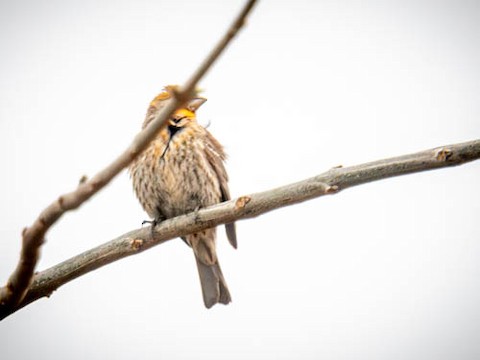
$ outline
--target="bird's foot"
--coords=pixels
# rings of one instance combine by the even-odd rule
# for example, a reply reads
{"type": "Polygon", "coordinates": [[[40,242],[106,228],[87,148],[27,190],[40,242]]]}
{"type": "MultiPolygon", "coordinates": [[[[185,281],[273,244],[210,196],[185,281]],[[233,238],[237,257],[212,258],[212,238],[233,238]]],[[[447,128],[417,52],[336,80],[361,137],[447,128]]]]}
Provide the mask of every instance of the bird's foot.
{"type": "Polygon", "coordinates": [[[142,221],[142,225],[141,223],[142,226],[146,224],[151,224],[149,225],[155,226],[157,225],[157,221],[155,220],[146,220],[142,221]]]}
{"type": "Polygon", "coordinates": [[[150,224],[151,226],[151,235],[153,239],[154,231],[155,227],[164,219],[159,218],[157,219],[149,220],[145,220],[142,222],[142,226],[146,224],[150,224]]]}
{"type": "Polygon", "coordinates": [[[199,214],[200,206],[198,206],[193,210],[194,216],[194,220],[196,223],[199,222],[200,218],[199,214]]]}

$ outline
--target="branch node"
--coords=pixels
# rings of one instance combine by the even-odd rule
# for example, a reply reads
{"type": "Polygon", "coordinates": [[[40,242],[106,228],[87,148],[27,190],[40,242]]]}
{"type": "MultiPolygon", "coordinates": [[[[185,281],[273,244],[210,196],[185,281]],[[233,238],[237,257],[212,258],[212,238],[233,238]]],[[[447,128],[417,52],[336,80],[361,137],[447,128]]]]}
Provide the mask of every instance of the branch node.
{"type": "Polygon", "coordinates": [[[99,188],[101,187],[102,183],[102,181],[100,180],[95,180],[90,182],[90,187],[91,191],[95,191],[99,188]]]}
{"type": "Polygon", "coordinates": [[[14,285],[9,281],[8,283],[7,281],[6,288],[9,293],[10,294],[14,292],[14,285]]]}
{"type": "Polygon", "coordinates": [[[38,222],[43,232],[44,227],[45,229],[47,225],[47,222],[45,218],[41,215],[40,217],[39,215],[38,222]]]}
{"type": "Polygon", "coordinates": [[[66,211],[66,210],[64,206],[64,198],[63,196],[59,196],[57,200],[60,208],[62,211],[66,211]]]}
{"type": "Polygon", "coordinates": [[[81,185],[85,183],[85,181],[86,183],[88,179],[87,175],[82,175],[79,180],[78,186],[79,185],[81,185]]]}
{"type": "Polygon", "coordinates": [[[235,203],[235,210],[239,210],[244,208],[251,200],[251,197],[249,196],[242,196],[238,198],[235,203]]]}
{"type": "Polygon", "coordinates": [[[447,148],[440,148],[436,153],[435,157],[438,161],[445,162],[449,160],[453,154],[452,150],[451,150],[447,148]]]}
{"type": "Polygon", "coordinates": [[[192,97],[196,96],[198,90],[194,89],[189,92],[186,91],[181,88],[177,85],[174,86],[169,86],[168,89],[170,91],[174,98],[176,98],[179,102],[183,102],[188,100],[191,96],[192,97]]]}
{"type": "Polygon", "coordinates": [[[180,90],[178,85],[170,85],[172,86],[167,86],[167,88],[166,88],[172,95],[172,96],[178,100],[181,100],[184,96],[183,92],[181,91],[180,90]]]}
{"type": "Polygon", "coordinates": [[[139,239],[133,239],[130,244],[133,250],[137,251],[141,249],[143,247],[144,241],[145,240],[139,239]]]}
{"type": "Polygon", "coordinates": [[[325,189],[325,193],[328,194],[334,194],[338,192],[340,190],[338,185],[329,185],[327,184],[325,189]]]}

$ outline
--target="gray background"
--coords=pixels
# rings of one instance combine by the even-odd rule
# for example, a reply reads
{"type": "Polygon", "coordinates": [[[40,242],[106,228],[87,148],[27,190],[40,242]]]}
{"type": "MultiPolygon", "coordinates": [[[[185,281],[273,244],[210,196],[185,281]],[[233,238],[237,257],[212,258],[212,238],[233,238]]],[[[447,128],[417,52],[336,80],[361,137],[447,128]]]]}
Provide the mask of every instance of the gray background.
{"type": "MultiPolygon", "coordinates": [[[[476,359],[480,358],[479,261],[480,163],[377,182],[238,223],[239,250],[228,247],[223,230],[219,232],[218,252],[234,301],[227,307],[217,306],[208,312],[203,306],[193,255],[181,241],[176,240],[93,272],[63,287],[50,298],[38,301],[0,323],[0,359],[260,359],[476,359]]],[[[197,114],[227,149],[233,196],[264,190],[321,173],[338,164],[350,165],[480,137],[480,9],[477,1],[262,1],[244,30],[201,84],[209,100],[197,114]]],[[[149,101],[168,83],[183,83],[230,22],[244,1],[4,1],[0,2],[0,154],[2,166],[0,193],[0,281],[3,285],[17,262],[21,229],[61,193],[74,189],[81,175],[93,175],[122,151],[139,129],[149,101]]],[[[67,214],[48,234],[39,266],[41,270],[137,227],[146,217],[134,196],[128,176],[124,171],[110,186],[76,212],[67,214]]]]}

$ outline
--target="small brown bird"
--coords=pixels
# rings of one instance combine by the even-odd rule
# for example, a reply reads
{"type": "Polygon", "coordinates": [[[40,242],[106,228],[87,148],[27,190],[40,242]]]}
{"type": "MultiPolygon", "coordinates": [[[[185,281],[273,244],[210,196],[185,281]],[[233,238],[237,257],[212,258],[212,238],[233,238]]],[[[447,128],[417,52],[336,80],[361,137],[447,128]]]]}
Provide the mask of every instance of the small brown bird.
{"type": "MultiPolygon", "coordinates": [[[[134,189],[141,204],[150,217],[154,219],[152,224],[230,199],[227,174],[223,162],[226,156],[222,146],[210,133],[196,121],[196,111],[207,99],[198,96],[175,112],[169,120],[166,127],[161,130],[145,151],[136,158],[130,166],[134,189]]],[[[198,268],[205,306],[209,308],[217,303],[228,304],[232,300],[220,267],[216,253],[216,228],[211,228],[200,232],[188,235],[182,238],[193,250],[198,268]]],[[[150,123],[172,95],[175,86],[167,86],[164,91],[154,98],[150,104],[143,125],[143,129],[150,123]]],[[[226,224],[227,237],[232,247],[237,248],[235,224],[226,224]]]]}

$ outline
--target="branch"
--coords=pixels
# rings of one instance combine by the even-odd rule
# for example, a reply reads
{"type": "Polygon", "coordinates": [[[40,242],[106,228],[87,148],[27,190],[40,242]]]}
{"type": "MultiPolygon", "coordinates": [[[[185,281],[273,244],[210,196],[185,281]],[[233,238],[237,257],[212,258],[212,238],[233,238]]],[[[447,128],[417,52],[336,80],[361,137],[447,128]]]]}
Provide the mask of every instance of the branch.
{"type": "Polygon", "coordinates": [[[0,315],[11,313],[24,298],[31,284],[45,234],[52,225],[66,212],[77,208],[105,186],[137,156],[146,148],[174,111],[193,96],[196,85],[209,69],[242,27],[246,18],[256,1],[250,0],[209,55],[184,85],[176,91],[175,95],[157,115],[147,128],[140,132],[126,150],[109,165],[94,176],[90,180],[81,182],[75,191],[62,195],[41,212],[39,216],[30,227],[24,229],[22,233],[22,247],[19,261],[14,271],[9,278],[6,285],[0,288],[0,315]]]}
{"type": "Polygon", "coordinates": [[[24,300],[17,306],[7,312],[0,311],[0,320],[19,309],[40,298],[51,295],[54,290],[74,279],[98,268],[125,257],[136,254],[171,239],[208,228],[242,219],[252,218],[272,210],[329,194],[334,194],[344,189],[366,183],[391,177],[463,164],[480,158],[480,140],[440,147],[411,154],[348,167],[337,167],[317,176],[271,190],[244,196],[191,213],[167,220],[157,226],[153,234],[150,228],[141,228],[122,235],[117,238],[56,265],[35,275],[34,280],[24,300]]]}

